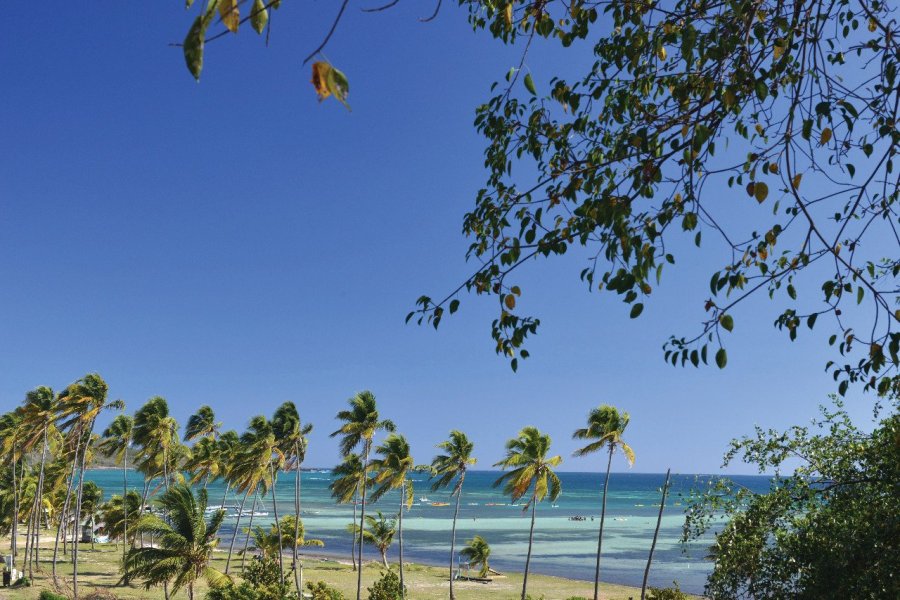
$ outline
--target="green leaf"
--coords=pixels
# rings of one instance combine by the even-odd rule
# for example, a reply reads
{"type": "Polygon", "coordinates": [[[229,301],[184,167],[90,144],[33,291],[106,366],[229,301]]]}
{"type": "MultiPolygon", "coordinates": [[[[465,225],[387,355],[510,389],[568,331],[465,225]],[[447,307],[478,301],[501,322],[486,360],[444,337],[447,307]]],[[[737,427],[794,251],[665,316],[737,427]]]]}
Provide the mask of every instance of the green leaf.
{"type": "Polygon", "coordinates": [[[638,317],[642,313],[644,306],[642,303],[637,303],[632,306],[630,313],[630,318],[634,319],[638,317]]]}
{"type": "Polygon", "coordinates": [[[347,102],[347,98],[349,93],[349,83],[345,74],[332,65],[326,74],[325,79],[325,85],[329,92],[337,99],[350,111],[350,107],[347,102]]]}
{"type": "Polygon", "coordinates": [[[253,28],[258,34],[262,34],[268,22],[269,16],[263,0],[255,0],[254,3],[251,15],[251,24],[253,28]]]}
{"type": "Polygon", "coordinates": [[[456,312],[459,306],[460,302],[458,299],[455,299],[450,302],[449,309],[450,314],[452,314],[456,312]]]}
{"type": "Polygon", "coordinates": [[[184,41],[183,46],[184,55],[187,67],[196,80],[199,81],[203,65],[203,57],[205,36],[205,32],[209,22],[202,16],[198,16],[192,25],[184,41]]]}
{"type": "Polygon", "coordinates": [[[768,187],[766,183],[757,181],[759,182],[755,182],[754,191],[754,195],[757,201],[760,203],[764,202],[768,195],[768,187]]]}
{"type": "Polygon", "coordinates": [[[527,73],[524,79],[524,84],[527,90],[533,95],[537,95],[535,86],[531,73],[527,73]]]}
{"type": "Polygon", "coordinates": [[[733,319],[731,315],[725,314],[720,317],[720,323],[724,329],[730,332],[733,330],[733,319]]]}
{"type": "Polygon", "coordinates": [[[725,348],[721,348],[716,352],[715,360],[717,365],[720,369],[724,369],[727,363],[727,354],[725,348]]]}

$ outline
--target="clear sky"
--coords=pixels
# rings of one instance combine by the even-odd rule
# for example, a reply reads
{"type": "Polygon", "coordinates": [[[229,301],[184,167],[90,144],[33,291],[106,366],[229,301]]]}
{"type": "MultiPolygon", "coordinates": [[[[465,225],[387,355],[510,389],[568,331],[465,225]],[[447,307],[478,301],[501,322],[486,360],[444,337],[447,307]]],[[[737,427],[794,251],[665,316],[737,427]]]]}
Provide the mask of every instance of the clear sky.
{"type": "MultiPolygon", "coordinates": [[[[568,459],[575,446],[570,437],[592,406],[610,402],[633,415],[625,437],[637,451],[636,471],[715,472],[731,437],[751,432],[754,424],[775,428],[807,422],[835,385],[824,372],[823,331],[791,343],[771,326],[778,308],[762,298],[736,313],[727,369],[675,369],[663,363],[661,347],[670,334],[691,334],[698,329],[714,260],[687,248],[637,321],[628,320],[627,307],[610,296],[587,293],[577,277],[584,265],[575,258],[534,265],[523,281],[522,306],[542,317],[542,327],[517,375],[494,352],[490,332],[495,300],[464,298],[460,314],[445,320],[439,332],[402,323],[419,294],[442,295],[468,274],[460,222],[484,179],[481,142],[472,125],[474,109],[519,56],[469,28],[463,12],[450,2],[431,25],[416,21],[432,7],[411,2],[375,16],[359,13],[355,0],[325,53],[350,78],[352,113],[333,100],[318,105],[301,59],[320,42],[338,2],[285,3],[274,16],[269,49],[249,28],[208,46],[202,83],[192,81],[177,47],[194,16],[181,11],[182,2],[8,3],[0,31],[0,410],[9,410],[35,385],[64,386],[90,370],[100,372],[131,412],[152,395],[163,395],[182,422],[201,404],[211,404],[226,427],[237,428],[291,398],[314,427],[307,464],[324,467],[338,462],[333,416],[357,390],[373,389],[383,415],[392,418],[410,439],[417,462],[428,462],[450,428],[462,428],[474,439],[483,468],[501,458],[503,442],[529,423],[549,432],[566,470],[598,470],[602,459],[568,459]]],[[[529,59],[538,85],[573,59],[554,50],[529,59]]],[[[872,400],[850,401],[852,412],[865,420],[872,400]]]]}

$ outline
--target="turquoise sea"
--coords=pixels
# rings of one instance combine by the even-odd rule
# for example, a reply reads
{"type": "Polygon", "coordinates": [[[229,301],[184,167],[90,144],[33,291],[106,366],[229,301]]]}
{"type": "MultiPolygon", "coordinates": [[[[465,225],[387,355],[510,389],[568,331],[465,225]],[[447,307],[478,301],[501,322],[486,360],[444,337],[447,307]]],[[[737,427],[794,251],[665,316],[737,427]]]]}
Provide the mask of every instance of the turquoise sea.
{"type": "MultiPolygon", "coordinates": [[[[533,572],[585,580],[593,580],[603,474],[590,473],[560,473],[564,492],[554,506],[547,501],[538,506],[532,566],[533,572]],[[583,516],[586,520],[570,520],[574,516],[583,516]]],[[[663,474],[613,473],[610,480],[601,572],[601,580],[640,587],[658,512],[663,474]]],[[[466,477],[457,529],[457,547],[477,533],[487,539],[492,548],[491,565],[497,570],[522,571],[528,542],[529,515],[492,487],[498,472],[472,471],[466,477]]],[[[679,543],[683,522],[682,496],[711,478],[703,475],[673,475],[650,577],[651,585],[668,586],[676,579],[683,590],[700,594],[710,566],[703,558],[707,544],[698,544],[685,548],[679,543]]],[[[415,504],[404,516],[404,554],[408,561],[442,565],[449,561],[449,536],[454,505],[448,491],[431,492],[425,475],[414,474],[415,504]],[[432,506],[432,502],[448,502],[449,506],[432,506]]],[[[311,549],[317,554],[327,554],[350,560],[350,537],[345,528],[352,521],[353,505],[336,505],[329,494],[330,471],[304,472],[302,476],[302,515],[308,537],[324,540],[325,548],[311,549]]],[[[294,473],[282,473],[277,480],[276,497],[279,516],[293,513],[294,473]]],[[[104,497],[122,493],[122,472],[115,470],[90,470],[86,476],[104,489],[104,497]]],[[[269,513],[254,517],[254,524],[269,525],[274,519],[271,494],[258,499],[257,513],[269,513]]],[[[400,497],[395,493],[366,508],[396,514],[400,497]]],[[[751,489],[763,491],[768,485],[768,476],[737,476],[733,478],[751,489]]],[[[210,504],[221,503],[226,488],[220,481],[209,484],[210,504]]],[[[236,522],[236,509],[229,510],[222,532],[227,545],[236,522]]],[[[129,471],[128,485],[140,492],[143,483],[140,475],[129,471]]],[[[241,498],[229,493],[225,506],[239,506],[241,498]]],[[[376,559],[377,551],[366,547],[367,558],[376,559]]],[[[389,560],[396,560],[396,541],[389,554],[389,560]]],[[[248,516],[241,518],[241,528],[247,526],[248,516]]],[[[244,509],[250,511],[252,497],[244,509]]]]}

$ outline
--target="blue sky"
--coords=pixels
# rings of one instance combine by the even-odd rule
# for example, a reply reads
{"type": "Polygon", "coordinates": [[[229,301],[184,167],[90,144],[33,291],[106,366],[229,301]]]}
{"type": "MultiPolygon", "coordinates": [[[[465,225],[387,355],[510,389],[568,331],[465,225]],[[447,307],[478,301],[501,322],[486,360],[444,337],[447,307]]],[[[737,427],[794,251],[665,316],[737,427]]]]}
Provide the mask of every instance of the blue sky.
{"type": "MultiPolygon", "coordinates": [[[[823,371],[825,329],[792,344],[771,326],[778,305],[757,299],[736,313],[727,369],[674,369],[663,364],[661,346],[671,333],[692,334],[698,327],[714,260],[687,247],[638,320],[629,321],[626,307],[610,296],[587,293],[577,277],[583,265],[576,258],[533,265],[523,279],[520,305],[542,317],[542,330],[517,375],[494,352],[489,330],[494,301],[464,297],[460,314],[445,321],[439,332],[402,323],[418,294],[449,291],[468,274],[460,222],[484,179],[481,141],[472,126],[475,106],[489,97],[489,85],[517,62],[517,53],[473,32],[452,2],[433,24],[416,22],[429,9],[411,4],[374,16],[350,10],[325,53],[350,78],[352,113],[332,100],[318,104],[301,59],[317,45],[329,24],[335,2],[302,7],[289,1],[274,16],[269,49],[249,28],[208,46],[202,83],[193,83],[177,47],[192,19],[178,3],[22,3],[10,5],[0,27],[0,381],[0,409],[9,410],[35,385],[62,387],[90,370],[100,372],[132,411],[153,394],[165,396],[182,423],[200,404],[211,404],[227,427],[240,428],[256,413],[270,414],[285,399],[297,401],[304,419],[315,424],[308,464],[326,466],[337,462],[333,416],[356,390],[373,389],[382,410],[409,437],[418,462],[428,462],[449,428],[462,428],[476,441],[481,467],[500,459],[504,441],[528,423],[550,432],[567,470],[599,470],[601,460],[568,458],[575,446],[569,437],[592,406],[609,402],[633,414],[626,438],[637,451],[636,471],[710,472],[717,469],[729,439],[760,426],[782,427],[808,421],[835,386],[823,371]]],[[[550,50],[529,60],[539,86],[571,58],[550,50]]],[[[871,401],[851,401],[851,412],[866,420],[871,401]]]]}

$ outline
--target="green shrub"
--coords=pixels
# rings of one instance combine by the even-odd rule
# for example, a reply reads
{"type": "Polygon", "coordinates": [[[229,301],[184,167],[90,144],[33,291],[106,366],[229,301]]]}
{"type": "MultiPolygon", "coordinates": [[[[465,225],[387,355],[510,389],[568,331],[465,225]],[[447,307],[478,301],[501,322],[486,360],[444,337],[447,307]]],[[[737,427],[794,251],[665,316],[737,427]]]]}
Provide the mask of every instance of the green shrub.
{"type": "Polygon", "coordinates": [[[397,600],[401,598],[401,589],[398,575],[394,572],[390,570],[386,572],[382,572],[381,577],[373,586],[367,589],[369,593],[368,600],[397,600]]]}
{"type": "Polygon", "coordinates": [[[39,595],[39,600],[68,600],[65,596],[52,592],[48,590],[42,590],[39,595]]]}
{"type": "Polygon", "coordinates": [[[328,585],[323,581],[316,582],[307,582],[306,586],[312,595],[312,600],[345,600],[345,596],[338,590],[328,585]]]}
{"type": "Polygon", "coordinates": [[[655,588],[651,587],[647,596],[649,600],[688,600],[689,596],[680,590],[677,582],[673,582],[674,587],[668,588],[655,588]]]}

